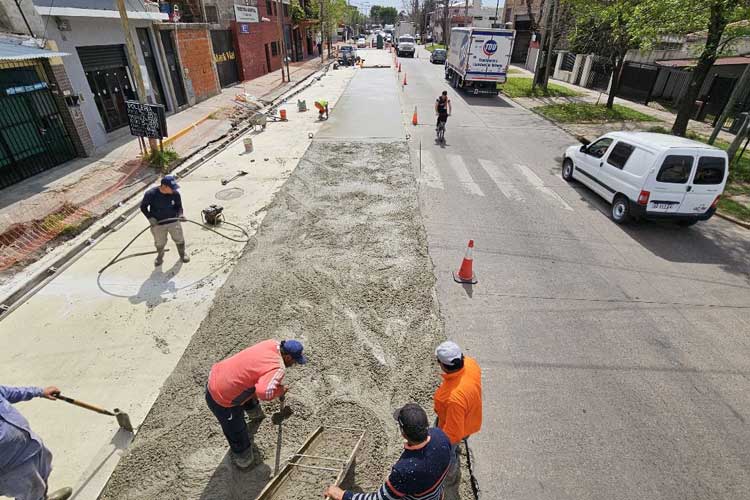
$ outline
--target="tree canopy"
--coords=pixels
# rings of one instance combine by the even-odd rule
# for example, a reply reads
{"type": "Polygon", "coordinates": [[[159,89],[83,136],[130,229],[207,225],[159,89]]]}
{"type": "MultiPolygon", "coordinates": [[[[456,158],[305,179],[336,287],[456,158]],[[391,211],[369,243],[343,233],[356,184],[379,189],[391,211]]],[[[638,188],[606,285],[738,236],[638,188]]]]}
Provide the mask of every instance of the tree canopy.
{"type": "Polygon", "coordinates": [[[398,12],[396,8],[392,7],[388,7],[377,5],[373,5],[370,10],[370,17],[375,21],[381,24],[395,24],[398,17],[398,12]]]}

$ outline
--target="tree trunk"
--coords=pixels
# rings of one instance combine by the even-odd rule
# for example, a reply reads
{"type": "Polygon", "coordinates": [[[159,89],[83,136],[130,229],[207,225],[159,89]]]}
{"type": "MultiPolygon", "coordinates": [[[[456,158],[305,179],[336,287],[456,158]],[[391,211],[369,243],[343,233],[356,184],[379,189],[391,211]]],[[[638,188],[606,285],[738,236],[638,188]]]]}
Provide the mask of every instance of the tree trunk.
{"type": "Polygon", "coordinates": [[[681,102],[671,133],[678,136],[685,136],[688,124],[694,109],[694,103],[697,98],[705,80],[709,73],[718,55],[718,49],[727,21],[724,0],[713,0],[710,10],[710,17],[706,44],[693,71],[691,80],[681,102]]]}
{"type": "Polygon", "coordinates": [[[606,106],[607,108],[612,109],[614,104],[614,100],[618,92],[621,80],[623,68],[624,68],[624,52],[621,54],[616,54],[612,75],[612,80],[606,106]]]}

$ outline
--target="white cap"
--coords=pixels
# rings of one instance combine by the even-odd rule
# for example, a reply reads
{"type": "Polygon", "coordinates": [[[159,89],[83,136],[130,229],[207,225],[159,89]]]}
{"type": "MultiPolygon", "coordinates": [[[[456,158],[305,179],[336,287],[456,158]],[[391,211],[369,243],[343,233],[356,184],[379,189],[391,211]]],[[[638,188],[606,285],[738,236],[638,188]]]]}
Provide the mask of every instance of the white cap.
{"type": "Polygon", "coordinates": [[[435,352],[436,356],[441,363],[448,366],[452,365],[453,361],[462,357],[462,353],[461,349],[455,342],[449,341],[445,341],[437,347],[435,352]]]}

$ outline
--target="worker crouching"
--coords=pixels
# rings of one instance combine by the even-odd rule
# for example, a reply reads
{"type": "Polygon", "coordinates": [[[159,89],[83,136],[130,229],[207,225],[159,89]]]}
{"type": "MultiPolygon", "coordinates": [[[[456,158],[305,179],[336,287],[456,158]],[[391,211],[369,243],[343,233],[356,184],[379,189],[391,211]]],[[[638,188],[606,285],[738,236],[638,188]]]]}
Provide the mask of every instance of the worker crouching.
{"type": "Polygon", "coordinates": [[[213,365],[207,382],[206,399],[208,406],[219,422],[230,447],[232,459],[237,467],[246,468],[252,465],[254,460],[251,437],[244,416],[246,412],[250,419],[264,418],[258,400],[268,401],[284,396],[288,389],[282,384],[287,368],[297,364],[304,364],[308,361],[303,354],[303,346],[299,341],[293,340],[278,341],[274,340],[265,340],[213,365]]]}
{"type": "Polygon", "coordinates": [[[151,225],[151,232],[153,236],[157,254],[154,265],[159,267],[163,262],[164,253],[168,235],[172,238],[177,248],[181,261],[187,263],[190,259],[186,252],[185,243],[181,222],[183,218],[183,209],[179,187],[174,176],[168,175],[162,178],[160,185],[147,190],[140,205],[140,209],[151,225]]]}
{"type": "Polygon", "coordinates": [[[316,100],[314,105],[318,110],[319,114],[318,116],[319,120],[323,120],[323,119],[327,120],[329,116],[329,110],[328,101],[323,99],[316,100]]]}

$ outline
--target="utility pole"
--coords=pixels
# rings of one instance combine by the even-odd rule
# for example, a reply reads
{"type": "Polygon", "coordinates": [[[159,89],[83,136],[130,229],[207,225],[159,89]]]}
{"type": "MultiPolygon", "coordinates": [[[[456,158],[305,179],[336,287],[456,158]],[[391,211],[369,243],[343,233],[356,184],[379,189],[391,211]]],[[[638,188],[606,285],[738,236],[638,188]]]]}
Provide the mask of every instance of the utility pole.
{"type": "MultiPolygon", "coordinates": [[[[134,78],[136,81],[138,100],[142,105],[147,103],[145,86],[134,44],[129,27],[129,22],[125,5],[125,0],[117,0],[118,8],[126,42],[126,46],[134,78]]],[[[153,152],[158,147],[157,140],[153,138],[149,138],[149,146],[153,152]]]]}
{"type": "Polygon", "coordinates": [[[539,44],[538,54],[535,63],[534,75],[532,81],[532,91],[538,83],[538,75],[541,65],[541,61],[545,44],[547,40],[548,25],[549,21],[550,5],[551,0],[547,0],[545,3],[542,18],[544,33],[541,35],[542,39],[539,44]]]}
{"type": "Polygon", "coordinates": [[[281,44],[280,51],[282,59],[281,68],[281,80],[283,84],[286,81],[291,81],[289,72],[288,59],[283,21],[284,16],[282,0],[278,0],[278,8],[277,13],[279,20],[279,27],[281,40],[281,44]],[[287,79],[285,81],[284,70],[286,64],[287,79]]]}
{"type": "Polygon", "coordinates": [[[708,141],[708,144],[713,144],[729,115],[733,110],[735,102],[744,91],[750,79],[750,65],[747,65],[743,73],[734,88],[721,114],[717,120],[717,122],[708,141]]]}
{"type": "Polygon", "coordinates": [[[548,82],[550,75],[550,69],[552,62],[552,55],[554,47],[554,38],[560,10],[559,0],[554,0],[553,7],[552,24],[549,33],[548,49],[547,54],[544,75],[543,88],[546,94],[548,86],[548,82]]]}

